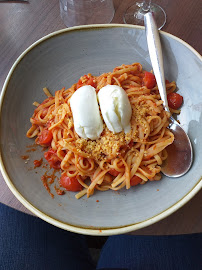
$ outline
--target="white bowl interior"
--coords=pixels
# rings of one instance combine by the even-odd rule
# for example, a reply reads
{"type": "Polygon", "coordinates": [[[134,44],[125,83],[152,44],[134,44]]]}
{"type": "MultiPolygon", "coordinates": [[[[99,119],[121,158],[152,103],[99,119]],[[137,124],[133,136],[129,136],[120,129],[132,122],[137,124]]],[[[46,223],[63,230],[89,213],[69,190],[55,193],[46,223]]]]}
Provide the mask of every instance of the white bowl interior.
{"type": "Polygon", "coordinates": [[[78,81],[79,77],[88,73],[95,75],[110,71],[115,67],[122,64],[129,64],[135,62],[140,62],[145,70],[152,70],[143,28],[110,25],[107,27],[100,27],[65,30],[42,40],[26,52],[17,63],[7,80],[2,106],[1,117],[1,136],[0,140],[3,164],[12,184],[15,188],[34,208],[60,222],[82,228],[96,229],[94,228],[111,229],[139,223],[158,215],[175,204],[184,197],[197,185],[202,175],[201,161],[202,157],[202,113],[202,103],[200,98],[202,94],[202,76],[200,76],[202,64],[198,55],[192,49],[173,37],[162,32],[161,38],[164,57],[165,77],[169,80],[175,80],[179,89],[179,93],[183,95],[184,101],[181,114],[178,118],[190,137],[194,150],[194,162],[189,172],[184,176],[176,179],[163,176],[161,181],[151,182],[145,185],[136,187],[129,190],[98,192],[88,199],[86,197],[76,200],[73,193],[69,192],[62,196],[55,195],[53,200],[44,187],[41,178],[46,169],[41,168],[30,170],[35,159],[39,159],[44,155],[39,146],[35,152],[28,154],[30,158],[27,164],[20,156],[27,155],[27,146],[33,144],[34,140],[26,139],[26,132],[30,126],[29,120],[34,110],[33,101],[41,102],[46,98],[41,88],[48,87],[52,93],[64,86],[67,88],[78,81]]]}

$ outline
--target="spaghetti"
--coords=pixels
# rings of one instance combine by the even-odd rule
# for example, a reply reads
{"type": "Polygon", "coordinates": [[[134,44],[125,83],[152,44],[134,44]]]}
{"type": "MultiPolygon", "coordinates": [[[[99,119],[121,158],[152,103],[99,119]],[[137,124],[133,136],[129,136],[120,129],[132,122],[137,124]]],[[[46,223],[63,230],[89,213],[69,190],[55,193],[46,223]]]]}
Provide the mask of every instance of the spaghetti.
{"type": "MultiPolygon", "coordinates": [[[[33,115],[30,119],[32,125],[27,133],[27,137],[31,138],[36,137],[36,143],[50,148],[44,155],[51,167],[62,170],[60,184],[68,190],[75,191],[80,191],[74,196],[78,199],[87,193],[87,197],[91,196],[96,189],[101,191],[112,190],[119,190],[125,187],[127,189],[138,184],[144,184],[148,181],[161,180],[161,164],[167,158],[166,147],[173,142],[174,136],[168,129],[170,114],[164,110],[155,80],[153,74],[144,71],[139,63],[135,63],[130,65],[122,65],[116,68],[111,72],[105,73],[97,77],[88,74],[80,78],[78,82],[67,89],[63,88],[55,92],[53,97],[45,87],[44,92],[49,97],[40,104],[35,102],[36,108],[33,115]],[[97,92],[103,87],[107,85],[118,85],[126,91],[132,108],[131,127],[131,131],[126,134],[122,132],[114,134],[105,127],[101,135],[97,140],[86,140],[78,136],[74,129],[73,119],[70,104],[70,99],[74,92],[80,87],[87,84],[94,86],[97,92]],[[149,74],[150,80],[144,80],[149,74]]],[[[167,82],[166,83],[167,94],[173,92],[176,88],[175,82],[167,82]]]]}

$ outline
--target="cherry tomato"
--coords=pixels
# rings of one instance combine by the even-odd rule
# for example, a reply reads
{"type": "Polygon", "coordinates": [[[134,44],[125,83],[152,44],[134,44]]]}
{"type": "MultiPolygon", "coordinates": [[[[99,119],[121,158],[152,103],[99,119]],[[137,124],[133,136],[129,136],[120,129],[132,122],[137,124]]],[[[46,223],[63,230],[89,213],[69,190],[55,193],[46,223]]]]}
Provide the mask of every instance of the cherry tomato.
{"type": "Polygon", "coordinates": [[[170,93],[167,95],[168,101],[168,106],[173,109],[179,109],[179,107],[181,107],[183,101],[183,97],[177,93],[172,93],[174,92],[170,93]]]}
{"type": "Polygon", "coordinates": [[[61,160],[58,157],[56,151],[51,148],[46,152],[45,151],[44,155],[45,158],[48,162],[51,168],[58,169],[60,169],[61,160]]]}
{"type": "Polygon", "coordinates": [[[82,186],[78,181],[76,177],[70,177],[66,175],[68,174],[64,173],[61,175],[60,182],[61,186],[65,188],[66,190],[76,192],[76,191],[80,191],[84,188],[82,186]]]}
{"type": "Polygon", "coordinates": [[[85,75],[81,78],[80,78],[77,84],[77,89],[81,87],[82,86],[86,85],[90,85],[94,87],[95,87],[95,83],[93,77],[92,77],[88,75],[85,75]]]}
{"type": "Polygon", "coordinates": [[[37,143],[39,144],[46,145],[50,145],[50,144],[52,140],[53,136],[51,131],[47,129],[43,129],[39,136],[38,135],[38,139],[37,143]]]}
{"type": "Polygon", "coordinates": [[[119,172],[114,169],[110,169],[109,171],[109,175],[110,174],[116,177],[117,176],[119,175],[119,172]]]}
{"type": "Polygon", "coordinates": [[[152,89],[156,84],[156,80],[154,74],[151,73],[146,71],[143,78],[143,83],[148,89],[152,89]]]}
{"type": "Polygon", "coordinates": [[[142,181],[143,180],[139,177],[135,175],[131,178],[130,182],[131,186],[135,186],[141,183],[142,181]]]}

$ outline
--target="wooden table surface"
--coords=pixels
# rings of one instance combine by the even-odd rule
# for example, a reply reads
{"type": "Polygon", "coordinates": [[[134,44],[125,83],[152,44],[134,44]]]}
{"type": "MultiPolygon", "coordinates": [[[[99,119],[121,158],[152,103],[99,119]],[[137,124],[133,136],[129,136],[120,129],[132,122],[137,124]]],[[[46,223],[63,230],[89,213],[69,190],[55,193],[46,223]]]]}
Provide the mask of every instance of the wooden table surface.
{"type": "MultiPolygon", "coordinates": [[[[0,2],[0,88],[1,90],[9,70],[16,59],[27,47],[40,38],[54,31],[64,28],[66,28],[60,17],[59,8],[59,0],[29,0],[28,4],[15,1],[7,2],[0,2]]],[[[167,20],[166,24],[162,30],[172,34],[182,39],[188,43],[201,54],[202,52],[202,39],[200,25],[200,0],[196,0],[192,1],[188,0],[154,0],[153,2],[162,6],[166,12],[167,16],[167,20]]],[[[172,215],[157,223],[141,230],[134,232],[134,234],[156,235],[163,234],[182,234],[202,232],[202,189],[192,200],[172,215]]],[[[27,213],[30,213],[14,196],[8,188],[1,174],[0,175],[0,202],[9,206],[27,213]]],[[[136,1],[131,0],[114,0],[115,14],[112,23],[123,23],[123,16],[125,9],[136,1]]]]}

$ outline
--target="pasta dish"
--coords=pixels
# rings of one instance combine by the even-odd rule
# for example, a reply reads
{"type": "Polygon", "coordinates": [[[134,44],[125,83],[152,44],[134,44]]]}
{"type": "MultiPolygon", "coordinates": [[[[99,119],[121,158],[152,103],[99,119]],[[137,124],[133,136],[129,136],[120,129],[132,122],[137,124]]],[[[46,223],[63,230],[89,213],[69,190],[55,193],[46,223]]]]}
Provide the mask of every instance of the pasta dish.
{"type": "MultiPolygon", "coordinates": [[[[47,97],[41,104],[34,102],[36,108],[30,120],[32,125],[27,133],[27,137],[32,138],[36,137],[35,143],[48,148],[44,154],[45,159],[49,162],[50,167],[61,170],[60,184],[67,190],[76,192],[77,199],[87,194],[87,197],[91,196],[95,190],[104,191],[109,190],[119,190],[123,188],[129,189],[133,186],[140,184],[144,184],[148,181],[161,180],[161,166],[163,161],[167,158],[166,147],[173,142],[174,136],[168,129],[170,114],[164,110],[163,103],[159,94],[154,75],[151,73],[143,70],[141,64],[136,63],[129,65],[122,65],[117,67],[111,72],[105,73],[97,77],[90,74],[82,76],[77,82],[67,89],[63,88],[55,92],[55,96],[52,96],[47,88],[43,88],[47,97]],[[131,128],[128,133],[120,132],[115,134],[107,128],[105,123],[101,134],[99,138],[95,140],[85,139],[79,136],[75,131],[73,117],[70,105],[70,100],[75,91],[85,85],[92,85],[98,94],[102,87],[109,85],[117,85],[124,89],[128,97],[132,109],[131,124],[131,128]]],[[[176,88],[175,82],[166,82],[167,93],[173,93],[176,88]]]]}

